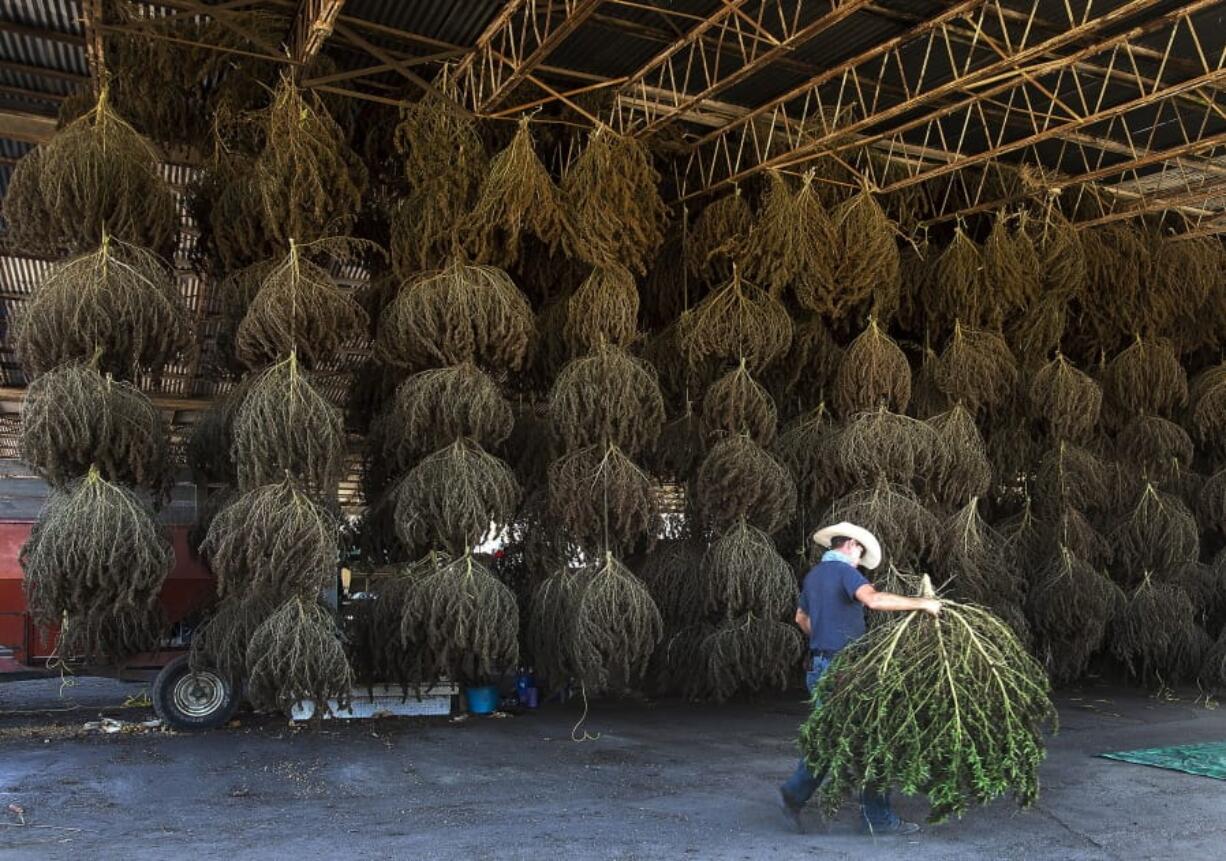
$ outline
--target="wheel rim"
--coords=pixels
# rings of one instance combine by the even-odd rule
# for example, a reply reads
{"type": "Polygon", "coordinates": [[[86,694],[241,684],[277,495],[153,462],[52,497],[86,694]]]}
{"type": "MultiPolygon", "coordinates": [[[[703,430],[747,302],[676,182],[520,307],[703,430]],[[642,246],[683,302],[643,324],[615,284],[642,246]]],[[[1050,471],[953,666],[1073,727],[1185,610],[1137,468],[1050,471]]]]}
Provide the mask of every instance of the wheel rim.
{"type": "Polygon", "coordinates": [[[226,697],[226,687],[224,681],[215,673],[208,671],[183,674],[175,683],[172,694],[173,703],[178,711],[187,716],[196,718],[209,716],[222,707],[226,697]]]}

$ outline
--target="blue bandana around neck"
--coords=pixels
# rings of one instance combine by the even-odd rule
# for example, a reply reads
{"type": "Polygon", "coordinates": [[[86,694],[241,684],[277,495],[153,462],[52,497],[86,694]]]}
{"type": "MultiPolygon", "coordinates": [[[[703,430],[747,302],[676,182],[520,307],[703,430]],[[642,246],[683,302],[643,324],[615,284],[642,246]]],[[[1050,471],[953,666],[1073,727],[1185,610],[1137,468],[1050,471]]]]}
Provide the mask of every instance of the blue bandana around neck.
{"type": "Polygon", "coordinates": [[[856,567],[856,563],[850,558],[844,554],[834,549],[828,549],[823,554],[820,560],[821,562],[832,561],[838,561],[856,567]]]}

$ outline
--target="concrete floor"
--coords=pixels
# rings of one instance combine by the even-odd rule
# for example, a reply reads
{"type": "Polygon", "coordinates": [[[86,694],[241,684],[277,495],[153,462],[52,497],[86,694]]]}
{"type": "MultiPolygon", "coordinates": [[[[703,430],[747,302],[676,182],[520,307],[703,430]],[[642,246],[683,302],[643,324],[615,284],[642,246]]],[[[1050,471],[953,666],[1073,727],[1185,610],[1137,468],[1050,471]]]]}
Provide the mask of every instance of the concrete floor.
{"type": "MultiPolygon", "coordinates": [[[[1039,859],[1219,859],[1226,856],[1226,782],[1094,758],[1097,752],[1226,739],[1226,709],[1208,709],[1189,700],[1161,702],[1139,693],[1104,688],[1061,695],[1062,729],[1050,744],[1039,805],[1024,813],[1005,800],[910,838],[859,837],[849,808],[830,824],[808,813],[809,834],[788,834],[774,805],[774,788],[793,767],[795,730],[805,710],[797,698],[708,708],[682,703],[594,703],[586,729],[601,737],[578,745],[570,737],[579,707],[568,705],[508,719],[404,719],[330,725],[320,732],[292,729],[281,719],[245,715],[239,727],[206,735],[85,733],[81,725],[103,713],[134,720],[150,717],[148,708],[114,709],[140,687],[87,679],[60,697],[58,681],[0,683],[0,859],[85,858],[492,858],[743,859],[776,858],[1039,859]],[[28,826],[20,828],[9,804],[21,806],[28,826]]],[[[921,822],[926,810],[921,799],[898,799],[898,812],[921,822]]]]}

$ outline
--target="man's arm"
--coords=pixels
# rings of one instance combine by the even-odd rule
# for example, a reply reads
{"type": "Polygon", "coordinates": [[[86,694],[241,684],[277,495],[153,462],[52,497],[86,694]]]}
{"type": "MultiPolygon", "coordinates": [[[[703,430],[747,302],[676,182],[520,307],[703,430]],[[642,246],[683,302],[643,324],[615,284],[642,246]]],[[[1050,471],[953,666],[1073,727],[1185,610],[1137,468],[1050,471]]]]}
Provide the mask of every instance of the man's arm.
{"type": "Polygon", "coordinates": [[[806,637],[811,636],[811,620],[807,613],[801,609],[797,609],[795,617],[795,622],[802,631],[806,637]]]}
{"type": "Polygon", "coordinates": [[[921,598],[904,596],[877,590],[869,583],[860,587],[855,593],[855,599],[871,610],[887,612],[923,611],[935,616],[939,615],[941,608],[941,602],[933,598],[921,598]]]}

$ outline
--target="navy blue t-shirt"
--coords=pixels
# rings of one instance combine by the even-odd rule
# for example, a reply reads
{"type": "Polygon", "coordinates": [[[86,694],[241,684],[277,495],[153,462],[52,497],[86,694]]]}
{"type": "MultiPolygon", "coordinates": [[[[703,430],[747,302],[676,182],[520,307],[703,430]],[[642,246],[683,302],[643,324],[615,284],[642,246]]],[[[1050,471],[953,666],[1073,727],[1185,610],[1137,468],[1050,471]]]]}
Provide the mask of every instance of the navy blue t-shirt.
{"type": "Polygon", "coordinates": [[[813,567],[805,576],[798,600],[798,608],[809,616],[811,623],[810,648],[814,650],[838,651],[866,631],[864,607],[854,597],[856,590],[870,582],[855,567],[843,561],[825,560],[813,567]]]}

